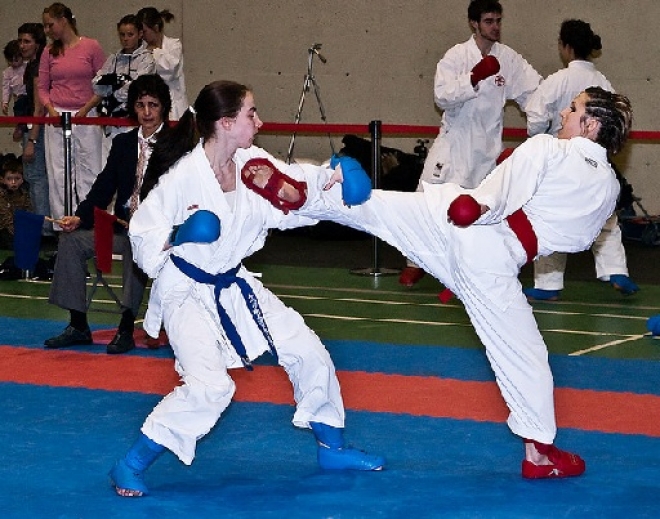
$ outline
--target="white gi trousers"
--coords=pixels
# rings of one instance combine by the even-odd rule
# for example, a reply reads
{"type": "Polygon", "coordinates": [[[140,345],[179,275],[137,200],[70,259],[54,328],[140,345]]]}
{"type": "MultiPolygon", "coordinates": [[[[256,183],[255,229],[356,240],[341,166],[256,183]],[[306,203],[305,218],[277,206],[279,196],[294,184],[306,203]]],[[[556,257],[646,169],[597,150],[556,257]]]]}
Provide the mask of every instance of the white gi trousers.
{"type": "Polygon", "coordinates": [[[432,214],[422,193],[403,193],[374,190],[369,200],[360,206],[346,207],[340,199],[339,190],[331,190],[324,197],[325,207],[314,206],[303,211],[305,215],[333,221],[365,231],[386,241],[439,280],[462,301],[473,325],[484,346],[498,386],[510,412],[507,422],[512,432],[519,436],[548,444],[553,443],[556,431],[552,376],[548,360],[548,351],[518,279],[519,270],[528,258],[519,240],[505,222],[491,225],[474,225],[467,228],[456,228],[440,215],[446,215],[448,204],[462,191],[453,184],[425,185],[425,190],[441,201],[432,214]]]}
{"type": "MultiPolygon", "coordinates": [[[[100,127],[95,125],[72,125],[71,144],[72,167],[71,174],[72,201],[71,216],[75,211],[79,202],[85,199],[102,167],[102,131],[100,127]]],[[[65,201],[65,164],[63,128],[50,125],[45,125],[45,153],[49,187],[49,196],[51,216],[58,218],[64,217],[65,201]]],[[[96,117],[96,109],[91,109],[87,117],[96,117]]],[[[75,114],[75,110],[56,108],[57,112],[71,111],[75,114]]],[[[56,223],[53,228],[60,230],[56,223]]]]}
{"type": "MultiPolygon", "coordinates": [[[[228,365],[235,366],[235,354],[219,326],[217,310],[214,306],[209,308],[209,297],[213,298],[213,287],[197,284],[195,289],[187,297],[171,293],[163,305],[164,325],[176,358],[175,367],[183,382],[161,401],[147,418],[142,428],[143,433],[157,443],[169,449],[185,464],[190,465],[194,459],[197,440],[209,432],[230,403],[235,391],[235,384],[228,372],[228,365]]],[[[293,395],[296,405],[293,421],[295,426],[307,428],[310,421],[323,423],[343,429],[345,415],[340,389],[332,359],[318,337],[306,324],[297,312],[288,307],[242,268],[241,277],[247,278],[256,295],[277,351],[279,364],[284,367],[293,385],[293,395]]],[[[228,291],[235,308],[246,308],[245,301],[236,286],[223,290],[221,298],[226,305],[228,291]]],[[[234,322],[240,334],[243,326],[241,320],[234,318],[234,322]]],[[[259,377],[258,370],[252,376],[259,377]]]]}
{"type": "MultiPolygon", "coordinates": [[[[607,221],[591,248],[595,260],[596,278],[602,281],[609,281],[611,275],[628,275],[627,260],[625,251],[622,241],[622,235],[615,212],[607,221]]],[[[564,276],[566,268],[567,255],[563,253],[553,253],[552,255],[537,258],[534,263],[534,288],[545,290],[564,290],[564,276]]]]}

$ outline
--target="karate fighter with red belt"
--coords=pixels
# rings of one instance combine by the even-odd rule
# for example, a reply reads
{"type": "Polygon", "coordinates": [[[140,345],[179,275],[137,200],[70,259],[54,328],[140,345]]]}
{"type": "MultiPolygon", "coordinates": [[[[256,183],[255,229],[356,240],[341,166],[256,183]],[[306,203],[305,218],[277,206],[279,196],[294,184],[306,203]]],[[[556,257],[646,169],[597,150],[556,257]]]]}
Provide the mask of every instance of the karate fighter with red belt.
{"type": "Polygon", "coordinates": [[[347,205],[340,192],[354,190],[354,178],[360,178],[349,161],[345,161],[325,186],[325,191],[309,190],[321,196],[311,196],[297,212],[308,217],[333,221],[371,233],[392,245],[439,280],[461,300],[484,346],[498,385],[510,412],[507,422],[512,432],[523,439],[525,454],[522,464],[522,477],[533,479],[578,476],[585,471],[585,462],[577,455],[560,450],[554,446],[556,430],[552,375],[548,361],[548,352],[518,278],[521,267],[536,257],[557,251],[571,253],[588,249],[615,208],[619,187],[607,155],[619,152],[629,134],[633,111],[627,98],[598,88],[590,88],[583,92],[561,113],[563,124],[557,138],[540,134],[524,142],[475,189],[464,189],[454,184],[425,185],[421,194],[374,190],[362,205],[347,205]]]}

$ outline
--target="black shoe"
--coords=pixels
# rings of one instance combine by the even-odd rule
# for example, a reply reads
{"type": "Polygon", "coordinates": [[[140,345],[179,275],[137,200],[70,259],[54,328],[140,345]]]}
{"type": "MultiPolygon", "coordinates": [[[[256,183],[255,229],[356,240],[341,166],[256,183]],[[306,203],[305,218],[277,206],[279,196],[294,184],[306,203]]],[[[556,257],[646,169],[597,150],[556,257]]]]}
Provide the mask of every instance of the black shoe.
{"type": "Polygon", "coordinates": [[[132,332],[124,331],[118,331],[112,340],[107,346],[106,350],[108,354],[118,354],[125,353],[135,348],[135,343],[133,337],[132,332]]]}
{"type": "Polygon", "coordinates": [[[77,345],[88,345],[93,343],[91,332],[89,328],[81,331],[69,325],[65,329],[60,335],[48,339],[44,342],[45,348],[54,349],[77,345]]]}

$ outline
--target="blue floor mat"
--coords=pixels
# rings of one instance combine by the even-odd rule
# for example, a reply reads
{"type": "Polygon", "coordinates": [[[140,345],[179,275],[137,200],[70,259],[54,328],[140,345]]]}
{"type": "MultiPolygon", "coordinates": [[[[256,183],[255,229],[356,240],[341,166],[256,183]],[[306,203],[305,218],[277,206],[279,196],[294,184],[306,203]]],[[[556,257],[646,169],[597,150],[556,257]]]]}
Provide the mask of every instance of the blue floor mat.
{"type": "Polygon", "coordinates": [[[527,481],[520,478],[521,444],[504,425],[375,413],[348,412],[346,437],[350,444],[387,456],[388,468],[381,473],[340,473],[320,471],[316,465],[314,442],[310,433],[291,426],[292,407],[280,405],[233,403],[214,430],[198,444],[197,460],[188,468],[167,451],[146,474],[152,495],[138,499],[118,498],[110,488],[107,472],[116,458],[122,455],[132,442],[142,422],[160,397],[149,395],[10,384],[1,384],[0,401],[4,417],[0,425],[0,440],[5,446],[0,457],[0,478],[4,484],[1,500],[2,518],[50,517],[65,518],[147,518],[295,518],[448,517],[455,518],[658,517],[657,482],[660,475],[660,451],[657,438],[560,430],[557,442],[582,454],[587,461],[587,473],[579,479],[555,481],[527,481]]]}

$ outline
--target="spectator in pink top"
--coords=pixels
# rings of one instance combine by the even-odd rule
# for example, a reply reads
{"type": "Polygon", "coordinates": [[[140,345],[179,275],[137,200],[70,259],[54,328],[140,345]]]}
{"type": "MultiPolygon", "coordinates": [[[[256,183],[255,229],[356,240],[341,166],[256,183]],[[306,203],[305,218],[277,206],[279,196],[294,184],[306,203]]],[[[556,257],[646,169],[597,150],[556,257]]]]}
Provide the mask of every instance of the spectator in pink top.
{"type": "MultiPolygon", "coordinates": [[[[70,112],[73,117],[96,116],[96,107],[101,99],[92,90],[92,80],[105,61],[105,54],[97,40],[79,35],[75,18],[70,8],[61,3],[54,3],[43,10],[44,30],[52,42],[41,56],[38,80],[38,91],[40,99],[48,115],[58,117],[64,112],[70,112]]],[[[102,131],[98,125],[74,125],[72,131],[72,161],[71,182],[72,204],[71,211],[75,211],[79,202],[85,198],[102,166],[102,131]]],[[[47,124],[45,132],[46,161],[49,178],[50,205],[52,216],[59,218],[65,215],[64,184],[65,159],[64,154],[62,128],[47,124]]]]}

